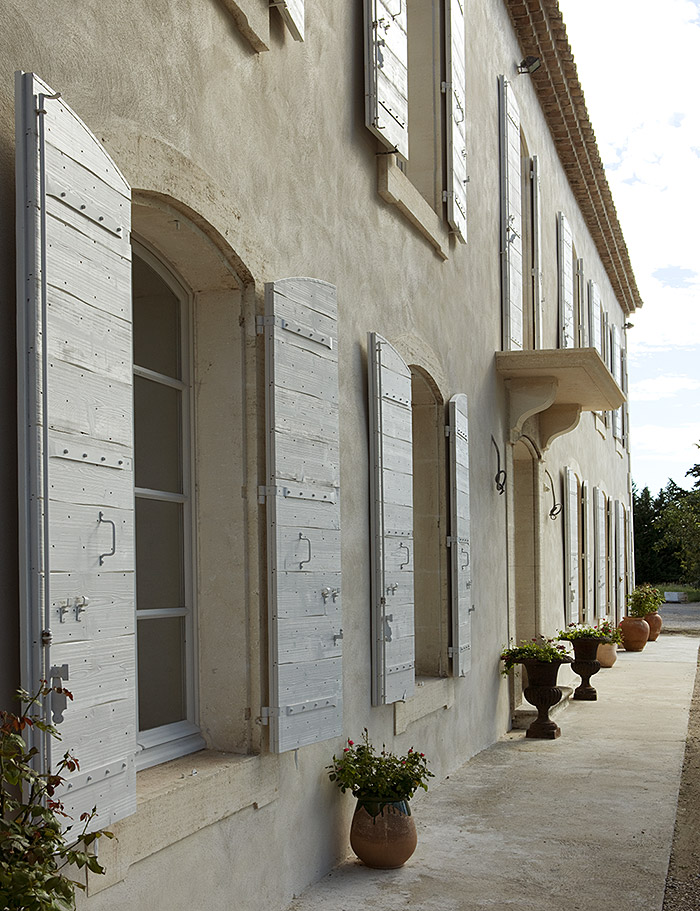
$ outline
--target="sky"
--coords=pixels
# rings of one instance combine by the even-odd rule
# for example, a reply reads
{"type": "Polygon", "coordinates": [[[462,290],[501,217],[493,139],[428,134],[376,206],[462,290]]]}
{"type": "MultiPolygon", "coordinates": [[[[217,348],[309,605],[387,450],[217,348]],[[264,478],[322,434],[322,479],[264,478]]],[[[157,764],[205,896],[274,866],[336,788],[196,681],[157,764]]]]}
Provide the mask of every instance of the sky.
{"type": "Polygon", "coordinates": [[[700,462],[700,450],[694,445],[700,441],[700,105],[698,101],[698,66],[700,59],[700,0],[559,0],[586,102],[644,306],[629,318],[635,327],[627,331],[631,428],[632,477],[639,490],[648,485],[654,495],[672,479],[682,487],[691,488],[693,479],[684,477],[689,467],[700,462]]]}

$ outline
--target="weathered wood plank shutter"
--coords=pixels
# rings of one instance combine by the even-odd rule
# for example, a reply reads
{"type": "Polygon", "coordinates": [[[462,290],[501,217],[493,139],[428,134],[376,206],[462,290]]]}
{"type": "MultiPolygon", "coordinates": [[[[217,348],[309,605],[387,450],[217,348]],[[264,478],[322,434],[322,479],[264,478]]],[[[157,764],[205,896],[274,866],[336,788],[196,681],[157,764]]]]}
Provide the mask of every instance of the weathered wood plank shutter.
{"type": "Polygon", "coordinates": [[[588,307],[585,290],[585,286],[584,263],[582,258],[576,259],[576,295],[578,319],[578,345],[582,347],[588,347],[590,331],[588,324],[588,307]]]}
{"type": "Polygon", "coordinates": [[[521,192],[521,155],[519,110],[511,85],[504,76],[499,76],[501,204],[501,265],[502,287],[503,337],[503,350],[521,350],[523,345],[522,205],[521,192]]]}
{"type": "Polygon", "coordinates": [[[560,212],[558,218],[558,282],[559,304],[560,348],[570,348],[575,346],[574,272],[573,261],[573,242],[571,230],[568,220],[563,212],[560,212]]]}
{"type": "Polygon", "coordinates": [[[66,685],[75,698],[63,708],[58,696],[45,709],[57,724],[63,740],[57,744],[49,738],[37,744],[49,764],[68,749],[78,757],[81,769],[70,776],[60,796],[74,819],[97,804],[99,825],[104,826],[135,811],[136,724],[134,578],[130,188],[98,140],[63,101],[33,73],[16,74],[19,417],[22,685],[33,692],[40,678],[66,685]]]}
{"type": "Polygon", "coordinates": [[[270,684],[269,726],[271,751],[282,752],[342,734],[342,617],[339,481],[339,434],[337,320],[336,287],[310,278],[290,278],[266,284],[264,328],[266,359],[267,485],[264,491],[267,517],[270,684]]]}
{"type": "Polygon", "coordinates": [[[466,77],[464,0],[446,0],[445,16],[446,94],[447,188],[447,218],[458,239],[464,243],[467,239],[467,182],[466,159],[466,77]]]}
{"type": "Polygon", "coordinates": [[[567,623],[579,623],[579,601],[580,597],[579,574],[579,504],[578,481],[576,475],[573,470],[567,467],[565,471],[565,569],[566,617],[567,623]]]}
{"type": "Polygon", "coordinates": [[[406,3],[402,0],[365,0],[365,75],[366,125],[389,149],[396,149],[405,159],[409,156],[408,133],[408,48],[406,3]]]}
{"type": "Polygon", "coordinates": [[[603,619],[607,614],[607,561],[606,538],[606,499],[603,491],[594,486],[593,491],[594,537],[595,585],[595,613],[598,620],[603,619]]]}
{"type": "Polygon", "coordinates": [[[593,624],[595,619],[594,570],[594,536],[592,510],[589,482],[585,481],[581,487],[581,497],[583,540],[582,555],[583,571],[582,575],[583,583],[584,621],[588,624],[593,624]]]}
{"type": "Polygon", "coordinates": [[[597,283],[591,279],[588,284],[589,290],[588,298],[589,302],[589,323],[590,331],[589,342],[590,346],[596,348],[601,356],[604,356],[601,321],[601,304],[600,295],[597,283]]]}
{"type": "Polygon", "coordinates": [[[451,398],[448,409],[449,421],[451,502],[450,551],[452,595],[452,642],[451,653],[454,676],[464,676],[471,668],[471,628],[472,602],[469,470],[468,405],[467,395],[457,394],[451,398]]]}
{"type": "Polygon", "coordinates": [[[278,8],[287,27],[295,40],[300,41],[304,40],[305,15],[304,4],[304,0],[272,0],[271,4],[278,8]]]}
{"type": "MultiPolygon", "coordinates": [[[[620,331],[617,325],[613,324],[611,328],[611,336],[612,344],[611,359],[613,376],[620,387],[622,388],[622,360],[620,340],[620,331]]],[[[621,407],[612,411],[612,417],[613,437],[622,440],[622,409],[621,407]]]]}
{"type": "Polygon", "coordinates": [[[618,623],[626,614],[625,592],[625,558],[626,550],[624,505],[617,499],[615,505],[615,595],[618,623]]]}
{"type": "Polygon", "coordinates": [[[414,604],[413,490],[411,380],[410,370],[394,347],[378,334],[370,333],[368,342],[371,484],[372,570],[372,657],[373,675],[372,700],[375,705],[405,700],[413,694],[415,673],[414,604]]]}
{"type": "MultiPolygon", "coordinates": [[[[621,375],[622,389],[626,396],[628,396],[628,374],[627,351],[624,344],[621,349],[621,375]]],[[[625,448],[629,448],[629,409],[627,400],[622,407],[622,441],[625,448]]]]}
{"type": "Polygon", "coordinates": [[[541,167],[538,156],[532,156],[531,163],[533,237],[532,245],[533,267],[533,275],[532,279],[534,307],[534,345],[535,349],[541,349],[543,344],[544,298],[543,292],[542,241],[541,188],[541,167]]]}

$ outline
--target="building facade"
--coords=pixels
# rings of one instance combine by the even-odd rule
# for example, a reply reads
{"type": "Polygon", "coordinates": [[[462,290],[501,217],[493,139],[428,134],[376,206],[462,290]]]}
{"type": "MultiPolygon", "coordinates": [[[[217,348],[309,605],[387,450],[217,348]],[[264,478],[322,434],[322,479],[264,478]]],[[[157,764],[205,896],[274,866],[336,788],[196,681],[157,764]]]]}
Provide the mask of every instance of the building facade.
{"type": "MultiPolygon", "coordinates": [[[[47,706],[82,765],[64,796],[74,812],[95,805],[118,839],[99,846],[107,875],[91,878],[81,908],[184,908],[281,907],[345,855],[350,804],[326,778],[330,757],[366,726],[375,743],[427,752],[438,780],[505,733],[522,698],[521,681],[501,678],[498,655],[505,643],[555,631],[569,622],[619,618],[632,581],[629,422],[626,403],[625,324],[640,302],[556,0],[369,0],[331,4],[313,0],[220,0],[64,5],[48,0],[40,9],[9,0],[0,45],[2,363],[2,622],[0,686],[5,704],[20,682],[29,690],[41,677],[68,684],[74,702],[47,706]]],[[[46,761],[57,747],[39,742],[46,761]]]]}

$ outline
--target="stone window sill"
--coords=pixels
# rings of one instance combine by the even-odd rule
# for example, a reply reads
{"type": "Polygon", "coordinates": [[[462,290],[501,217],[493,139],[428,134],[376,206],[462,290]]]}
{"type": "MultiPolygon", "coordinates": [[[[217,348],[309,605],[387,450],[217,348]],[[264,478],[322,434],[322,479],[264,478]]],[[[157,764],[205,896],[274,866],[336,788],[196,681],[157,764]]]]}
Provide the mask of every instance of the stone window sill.
{"type": "Polygon", "coordinates": [[[113,825],[114,839],[101,839],[99,843],[99,860],[106,868],[105,876],[89,876],[88,893],[94,894],[124,879],[131,865],[247,807],[258,809],[274,801],[279,793],[279,769],[277,757],[238,755],[204,750],[142,771],[137,774],[137,812],[113,825]]]}
{"type": "Polygon", "coordinates": [[[455,679],[450,678],[417,677],[413,697],[405,702],[394,703],[394,734],[404,733],[412,723],[434,712],[451,708],[454,703],[455,679]]]}
{"type": "Polygon", "coordinates": [[[413,226],[430,242],[439,256],[444,260],[448,259],[449,243],[449,234],[441,219],[426,201],[398,165],[394,154],[379,154],[377,158],[378,166],[378,192],[383,199],[396,207],[413,226]]]}

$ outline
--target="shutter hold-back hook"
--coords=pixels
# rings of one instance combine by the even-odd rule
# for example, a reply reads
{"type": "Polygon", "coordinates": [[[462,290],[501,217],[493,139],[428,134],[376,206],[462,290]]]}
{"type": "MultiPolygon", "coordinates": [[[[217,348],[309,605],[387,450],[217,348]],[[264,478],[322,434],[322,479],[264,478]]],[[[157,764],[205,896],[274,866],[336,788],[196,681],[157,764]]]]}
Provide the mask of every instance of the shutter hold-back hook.
{"type": "Polygon", "coordinates": [[[497,453],[497,472],[494,479],[496,488],[500,496],[505,493],[507,476],[505,470],[501,470],[500,451],[496,442],[492,434],[491,439],[497,453]]]}

